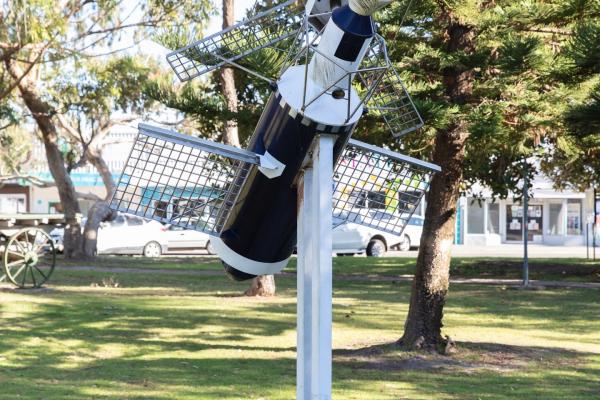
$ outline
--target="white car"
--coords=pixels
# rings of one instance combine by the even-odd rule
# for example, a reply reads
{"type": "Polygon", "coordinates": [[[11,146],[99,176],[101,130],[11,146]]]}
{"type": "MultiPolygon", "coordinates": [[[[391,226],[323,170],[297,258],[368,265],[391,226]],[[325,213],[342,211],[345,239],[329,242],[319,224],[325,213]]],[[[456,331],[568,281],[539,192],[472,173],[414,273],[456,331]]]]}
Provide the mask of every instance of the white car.
{"type": "MultiPolygon", "coordinates": [[[[411,216],[401,236],[391,234],[380,230],[355,223],[366,217],[358,213],[353,213],[351,220],[356,222],[351,222],[334,219],[334,228],[332,232],[333,251],[339,255],[350,255],[364,253],[368,256],[381,257],[391,248],[397,248],[402,251],[407,251],[412,247],[418,246],[422,232],[423,222],[423,218],[418,216],[411,216]]],[[[381,220],[392,220],[399,217],[383,211],[375,211],[371,210],[367,216],[381,220]]]]}
{"type": "Polygon", "coordinates": [[[168,239],[166,233],[167,228],[157,221],[147,220],[143,218],[119,213],[115,219],[109,222],[102,222],[98,230],[97,249],[97,254],[141,254],[147,257],[157,257],[164,253],[168,248],[168,239]]]}
{"type": "Polygon", "coordinates": [[[177,226],[172,225],[163,233],[166,234],[168,251],[171,252],[187,251],[200,249],[204,249],[209,254],[215,254],[215,253],[210,242],[210,237],[208,234],[198,231],[185,229],[177,226]]]}

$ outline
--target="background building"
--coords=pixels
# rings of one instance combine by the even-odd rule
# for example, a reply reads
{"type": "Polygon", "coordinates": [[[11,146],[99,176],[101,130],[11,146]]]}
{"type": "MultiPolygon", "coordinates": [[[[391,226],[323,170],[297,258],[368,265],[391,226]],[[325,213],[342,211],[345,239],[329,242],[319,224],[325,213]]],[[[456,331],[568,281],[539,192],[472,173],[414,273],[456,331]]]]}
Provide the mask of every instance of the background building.
{"type": "MultiPolygon", "coordinates": [[[[534,180],[529,202],[528,240],[533,243],[552,245],[575,246],[585,245],[588,226],[594,219],[594,191],[590,189],[584,192],[570,191],[558,191],[552,188],[552,182],[540,176],[534,180]]],[[[504,200],[492,200],[490,193],[482,190],[483,197],[478,199],[468,196],[461,198],[458,207],[456,242],[460,244],[473,245],[495,245],[503,243],[514,243],[523,241],[523,205],[511,196],[504,200]]],[[[589,238],[593,235],[590,229],[589,238]]]]}
{"type": "MultiPolygon", "coordinates": [[[[24,180],[15,180],[6,183],[0,187],[0,213],[11,213],[24,212],[47,213],[61,212],[60,200],[56,187],[38,187],[24,180]]],[[[104,158],[117,182],[137,133],[137,129],[120,126],[118,130],[108,136],[104,150],[104,158]]],[[[106,190],[100,176],[92,165],[87,165],[71,172],[70,176],[77,192],[83,195],[94,195],[101,198],[106,197],[106,190]]],[[[33,162],[23,171],[23,175],[30,175],[47,182],[53,182],[46,160],[46,156],[43,144],[35,139],[32,151],[33,162]]],[[[80,199],[81,212],[85,215],[94,202],[93,199],[80,199]]]]}

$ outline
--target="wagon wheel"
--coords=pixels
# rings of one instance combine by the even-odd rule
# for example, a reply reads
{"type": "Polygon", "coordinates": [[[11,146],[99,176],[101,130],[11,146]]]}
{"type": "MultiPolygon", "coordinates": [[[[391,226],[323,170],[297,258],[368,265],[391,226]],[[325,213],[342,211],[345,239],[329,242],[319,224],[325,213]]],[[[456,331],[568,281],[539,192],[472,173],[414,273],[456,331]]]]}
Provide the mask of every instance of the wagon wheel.
{"type": "Polygon", "coordinates": [[[49,235],[44,231],[38,228],[25,228],[10,237],[4,250],[3,265],[7,278],[14,284],[22,288],[36,288],[41,286],[48,280],[54,269],[56,261],[56,253],[53,241],[49,235]]]}

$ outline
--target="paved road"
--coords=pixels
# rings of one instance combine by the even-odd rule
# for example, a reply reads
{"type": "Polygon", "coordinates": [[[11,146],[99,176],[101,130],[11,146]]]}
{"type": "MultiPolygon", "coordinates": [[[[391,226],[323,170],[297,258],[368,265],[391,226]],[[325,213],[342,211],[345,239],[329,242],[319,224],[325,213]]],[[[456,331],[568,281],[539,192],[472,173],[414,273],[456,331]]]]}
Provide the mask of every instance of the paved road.
{"type": "MultiPolygon", "coordinates": [[[[453,257],[513,257],[518,258],[523,256],[523,244],[501,244],[503,245],[489,246],[454,245],[452,251],[453,257]]],[[[530,258],[586,258],[586,247],[582,246],[575,246],[571,247],[563,246],[549,246],[545,245],[529,244],[528,251],[530,258]]],[[[416,257],[418,251],[412,250],[408,252],[391,251],[386,254],[387,256],[400,257],[416,257]]],[[[600,246],[596,250],[596,259],[600,261],[600,246]]],[[[590,258],[592,254],[590,248],[590,258]]]]}
{"type": "MultiPolygon", "coordinates": [[[[453,257],[502,257],[521,258],[523,255],[523,244],[501,244],[503,245],[490,246],[454,245],[452,251],[453,257]]],[[[528,251],[530,258],[587,258],[586,246],[553,246],[533,244],[529,244],[528,251]]],[[[416,258],[418,252],[417,248],[407,252],[395,251],[390,251],[386,253],[386,257],[409,257],[416,258]]],[[[175,252],[165,254],[165,257],[195,257],[199,256],[208,257],[217,257],[215,256],[207,256],[205,250],[195,252],[182,254],[175,252]]],[[[596,260],[600,260],[600,246],[596,248],[596,260]]],[[[590,259],[592,256],[592,250],[590,247],[590,259]]]]}

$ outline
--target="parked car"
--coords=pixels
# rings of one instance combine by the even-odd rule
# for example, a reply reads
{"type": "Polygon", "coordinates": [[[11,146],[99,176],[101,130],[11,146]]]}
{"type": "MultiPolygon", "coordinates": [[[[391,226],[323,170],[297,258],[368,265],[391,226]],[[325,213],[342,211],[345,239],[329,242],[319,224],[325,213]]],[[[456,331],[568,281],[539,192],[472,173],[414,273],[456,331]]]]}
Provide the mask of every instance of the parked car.
{"type": "MultiPolygon", "coordinates": [[[[192,230],[188,230],[175,226],[165,226],[158,222],[135,216],[119,213],[114,220],[101,223],[98,231],[97,254],[123,254],[136,255],[141,254],[148,257],[157,257],[168,251],[177,252],[202,249],[211,254],[215,254],[210,243],[210,236],[204,233],[192,230]]],[[[57,249],[62,252],[64,248],[64,228],[56,228],[49,233],[57,249]]],[[[82,220],[82,231],[86,221],[82,220]]]]}
{"type": "MultiPolygon", "coordinates": [[[[64,227],[58,227],[53,229],[49,232],[49,236],[50,236],[54,244],[55,248],[58,253],[62,253],[64,250],[64,227]]],[[[83,233],[87,218],[83,217],[80,223],[81,228],[81,232],[83,233]]]]}
{"type": "Polygon", "coordinates": [[[208,254],[215,254],[215,253],[210,242],[210,236],[205,233],[193,230],[185,229],[171,224],[165,232],[167,240],[168,252],[187,251],[201,249],[206,250],[208,254]]]}
{"type": "MultiPolygon", "coordinates": [[[[136,255],[140,254],[149,257],[158,257],[168,249],[166,232],[167,228],[160,223],[156,221],[147,220],[143,218],[119,213],[115,219],[111,221],[101,223],[98,230],[97,243],[97,254],[123,254],[136,255]]],[[[64,251],[64,227],[54,229],[49,233],[58,251],[64,251]]],[[[85,220],[82,220],[81,226],[82,234],[85,224],[85,220]]]]}
{"type": "Polygon", "coordinates": [[[109,222],[102,222],[98,230],[97,249],[97,254],[141,254],[147,257],[158,257],[168,249],[168,243],[165,231],[168,229],[158,222],[131,215],[118,214],[116,218],[109,222]]]}
{"type": "Polygon", "coordinates": [[[395,235],[373,228],[358,224],[362,218],[368,217],[380,220],[387,220],[391,223],[399,216],[382,211],[376,211],[372,210],[367,212],[369,214],[354,213],[347,219],[334,219],[334,228],[332,232],[333,251],[339,255],[351,255],[364,253],[368,256],[381,257],[391,248],[397,248],[402,251],[407,251],[414,246],[418,246],[422,232],[423,218],[418,216],[414,216],[410,217],[402,235],[395,235]]]}
{"type": "Polygon", "coordinates": [[[54,244],[55,249],[58,253],[62,253],[64,250],[64,228],[60,227],[62,228],[54,228],[51,232],[50,230],[49,234],[54,244]]]}

